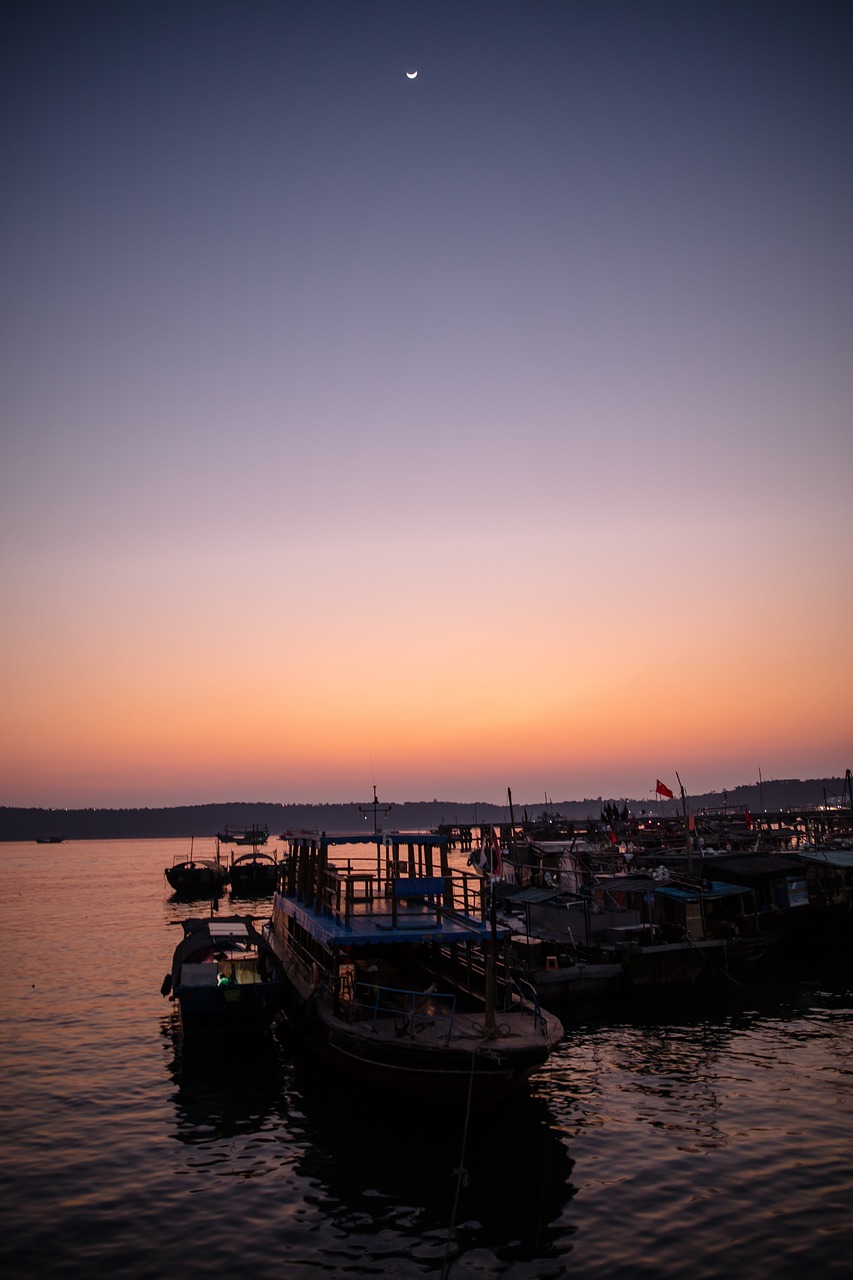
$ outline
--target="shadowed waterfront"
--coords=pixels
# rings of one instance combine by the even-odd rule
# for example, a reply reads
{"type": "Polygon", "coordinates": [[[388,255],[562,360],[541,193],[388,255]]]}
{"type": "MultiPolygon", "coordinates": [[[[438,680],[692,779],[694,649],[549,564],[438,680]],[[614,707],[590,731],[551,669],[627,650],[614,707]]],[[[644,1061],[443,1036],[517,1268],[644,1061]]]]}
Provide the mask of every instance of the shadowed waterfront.
{"type": "Polygon", "coordinates": [[[512,1276],[750,1277],[845,1274],[851,1245],[849,1152],[853,1130],[853,998],[847,973],[835,968],[746,985],[699,1007],[689,993],[665,1004],[645,998],[607,1018],[568,1022],[566,1038],[519,1105],[485,1123],[424,1126],[416,1108],[384,1108],[297,1070],[283,1046],[271,1043],[264,1054],[191,1062],[175,1049],[160,988],[187,904],[170,903],[162,872],[180,844],[160,840],[3,847],[3,935],[14,962],[7,990],[0,1159],[2,1258],[6,1275],[43,1277],[209,1275],[251,1270],[258,1276],[468,1276],[496,1273],[512,1276]]]}

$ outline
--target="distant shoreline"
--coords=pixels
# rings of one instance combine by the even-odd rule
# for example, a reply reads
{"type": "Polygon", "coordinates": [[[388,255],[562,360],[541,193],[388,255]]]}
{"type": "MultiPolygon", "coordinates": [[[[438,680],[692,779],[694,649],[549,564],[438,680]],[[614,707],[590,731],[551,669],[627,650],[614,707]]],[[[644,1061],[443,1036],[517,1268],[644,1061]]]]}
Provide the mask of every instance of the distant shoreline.
{"type": "MultiPolygon", "coordinates": [[[[305,829],[342,833],[373,828],[373,805],[352,803],[304,804],[232,802],[219,804],[148,808],[99,808],[73,809],[0,807],[0,842],[39,840],[54,837],[64,840],[108,838],[211,837],[224,830],[247,828],[255,824],[268,829],[272,838],[286,831],[305,829]]],[[[688,797],[693,812],[746,807],[755,812],[818,807],[839,799],[845,781],[842,777],[805,780],[774,780],[688,797]]],[[[433,800],[395,803],[388,810],[380,803],[376,815],[385,829],[422,830],[444,825],[476,825],[505,822],[510,819],[508,804],[433,800]]],[[[600,797],[532,804],[513,800],[514,818],[537,817],[547,810],[573,820],[599,817],[605,804],[626,805],[632,814],[649,813],[671,816],[681,812],[680,798],[659,803],[652,798],[600,797]]]]}

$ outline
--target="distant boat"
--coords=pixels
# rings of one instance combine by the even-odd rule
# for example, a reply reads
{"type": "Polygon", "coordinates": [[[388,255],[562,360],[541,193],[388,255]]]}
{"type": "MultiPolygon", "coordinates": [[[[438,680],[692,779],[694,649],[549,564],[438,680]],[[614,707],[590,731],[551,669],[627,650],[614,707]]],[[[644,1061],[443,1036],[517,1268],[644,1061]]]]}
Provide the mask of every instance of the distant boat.
{"type": "Polygon", "coordinates": [[[268,827],[260,828],[256,823],[251,826],[238,830],[234,830],[226,826],[222,832],[218,833],[217,838],[221,843],[231,843],[242,846],[261,846],[266,844],[269,838],[268,827]]]}
{"type": "Polygon", "coordinates": [[[38,844],[54,844],[63,843],[64,837],[56,835],[51,836],[35,837],[35,842],[38,844]]]}
{"type": "Polygon", "coordinates": [[[228,883],[228,870],[219,860],[218,850],[215,858],[197,858],[193,856],[193,846],[191,842],[190,858],[174,860],[172,866],[164,869],[165,878],[177,895],[187,898],[218,898],[228,883]]]}
{"type": "Polygon", "coordinates": [[[232,916],[206,919],[187,919],[181,922],[183,935],[174,952],[171,969],[161,984],[161,994],[172,998],[177,1005],[180,1028],[184,1037],[240,1037],[267,1033],[274,1025],[281,1011],[284,992],[282,968],[268,942],[255,927],[251,916],[232,916]]]}

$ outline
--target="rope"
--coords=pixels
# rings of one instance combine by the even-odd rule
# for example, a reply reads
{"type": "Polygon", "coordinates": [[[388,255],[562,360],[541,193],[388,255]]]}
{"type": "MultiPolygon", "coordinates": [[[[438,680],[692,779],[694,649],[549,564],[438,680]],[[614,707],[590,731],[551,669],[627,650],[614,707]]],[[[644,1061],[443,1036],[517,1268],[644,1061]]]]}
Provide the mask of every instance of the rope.
{"type": "MultiPolygon", "coordinates": [[[[541,1179],[540,1182],[536,1242],[537,1245],[541,1243],[544,1223],[544,1213],[545,1195],[548,1170],[548,1147],[546,1143],[543,1148],[541,1179]]],[[[554,1069],[553,1054],[549,1054],[548,1063],[548,1083],[545,1091],[549,1099],[553,1097],[554,1089],[554,1069]]]]}
{"type": "Polygon", "coordinates": [[[456,1176],[456,1185],[441,1274],[441,1280],[446,1280],[449,1273],[451,1263],[450,1254],[450,1248],[454,1230],[462,1185],[469,1186],[470,1178],[464,1166],[467,1145],[469,1124],[472,1106],[474,1071],[476,1053],[472,1051],[471,1058],[471,1069],[469,1077],[468,1093],[464,1123],[459,1167],[453,1171],[456,1176]]]}
{"type": "Polygon", "coordinates": [[[753,994],[752,989],[731,974],[726,964],[725,968],[714,960],[706,950],[698,947],[694,939],[688,937],[688,943],[698,952],[701,957],[708,965],[726,978],[728,982],[744,991],[748,994],[753,994]]]}

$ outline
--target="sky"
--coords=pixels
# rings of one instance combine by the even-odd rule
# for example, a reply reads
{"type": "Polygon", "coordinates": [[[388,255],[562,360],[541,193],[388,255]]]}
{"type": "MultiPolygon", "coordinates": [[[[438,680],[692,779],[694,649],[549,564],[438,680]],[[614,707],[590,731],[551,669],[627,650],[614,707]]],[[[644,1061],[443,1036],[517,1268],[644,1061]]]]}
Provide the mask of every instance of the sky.
{"type": "Polygon", "coordinates": [[[246,800],[298,803],[371,799],[489,801],[649,796],[658,778],[698,794],[763,779],[841,776],[853,763],[853,249],[853,8],[843,0],[450,0],[127,0],[123,3],[12,1],[2,17],[0,384],[0,805],[136,807],[246,800]]]}

